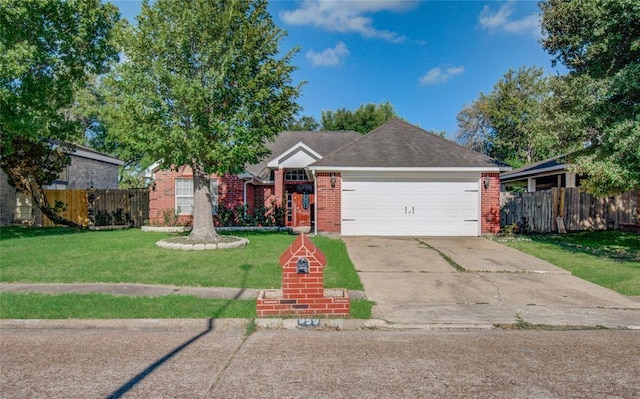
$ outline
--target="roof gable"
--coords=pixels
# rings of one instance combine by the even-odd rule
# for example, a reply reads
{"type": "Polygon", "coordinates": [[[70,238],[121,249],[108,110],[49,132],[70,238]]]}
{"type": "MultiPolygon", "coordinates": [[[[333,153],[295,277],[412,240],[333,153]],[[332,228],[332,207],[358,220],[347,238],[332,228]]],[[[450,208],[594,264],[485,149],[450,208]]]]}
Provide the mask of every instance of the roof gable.
{"type": "Polygon", "coordinates": [[[278,134],[275,140],[266,144],[267,148],[271,151],[271,155],[256,164],[246,166],[246,171],[251,175],[262,178],[268,177],[268,164],[281,158],[287,153],[297,146],[298,149],[305,148],[322,157],[349,143],[358,139],[363,135],[354,131],[285,131],[278,134]]]}
{"type": "Polygon", "coordinates": [[[328,155],[311,165],[312,168],[332,167],[359,168],[488,168],[493,169],[500,166],[495,160],[477,152],[461,146],[451,141],[417,127],[399,119],[393,119],[380,127],[328,155]]]}
{"type": "Polygon", "coordinates": [[[298,143],[283,153],[269,161],[266,165],[270,168],[276,168],[280,167],[287,168],[303,168],[320,159],[322,156],[306,145],[299,141],[298,143]]]}

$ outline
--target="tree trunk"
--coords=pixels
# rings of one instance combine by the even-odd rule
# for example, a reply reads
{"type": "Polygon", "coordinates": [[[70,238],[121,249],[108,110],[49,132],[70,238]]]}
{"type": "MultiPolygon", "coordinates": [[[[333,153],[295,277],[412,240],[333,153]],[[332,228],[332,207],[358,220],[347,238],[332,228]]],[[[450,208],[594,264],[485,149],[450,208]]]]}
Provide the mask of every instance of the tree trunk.
{"type": "Polygon", "coordinates": [[[194,191],[193,223],[191,232],[189,236],[189,240],[211,242],[218,242],[220,238],[215,229],[213,224],[211,195],[210,190],[210,178],[200,165],[194,163],[192,167],[193,171],[194,191]]]}

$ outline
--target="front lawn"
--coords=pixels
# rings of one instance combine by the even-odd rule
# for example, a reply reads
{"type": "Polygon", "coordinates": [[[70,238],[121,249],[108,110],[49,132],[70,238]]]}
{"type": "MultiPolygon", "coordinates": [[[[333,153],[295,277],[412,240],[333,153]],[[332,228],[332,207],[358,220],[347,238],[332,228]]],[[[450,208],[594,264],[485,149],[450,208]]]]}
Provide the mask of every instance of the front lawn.
{"type": "MultiPolygon", "coordinates": [[[[171,235],[162,233],[146,233],[139,230],[93,231],[80,231],[64,228],[42,228],[12,227],[0,229],[0,282],[65,283],[140,283],[198,287],[281,288],[281,269],[278,263],[280,256],[296,237],[285,233],[233,233],[250,239],[248,247],[213,251],[185,251],[164,249],[156,246],[155,242],[171,235]]],[[[0,293],[0,318],[157,318],[224,317],[255,318],[255,300],[221,300],[179,296],[157,297],[119,297],[101,294],[73,294],[53,295],[0,293]]],[[[312,241],[325,253],[328,263],[324,270],[326,287],[362,290],[362,285],[342,241],[325,237],[312,237],[312,241]]],[[[372,304],[365,300],[352,301],[351,318],[370,318],[372,304]]]]}
{"type": "MultiPolygon", "coordinates": [[[[80,232],[64,228],[0,228],[0,281],[7,282],[69,283],[94,282],[117,283],[138,283],[200,287],[281,288],[281,269],[278,264],[279,257],[296,237],[285,233],[235,233],[250,239],[250,244],[243,248],[208,251],[188,251],[164,249],[156,246],[155,242],[170,235],[161,233],[146,233],[136,229],[126,230],[80,232]]],[[[362,291],[362,286],[341,240],[313,236],[312,241],[326,254],[328,264],[325,268],[325,285],[329,288],[344,288],[362,291]]]]}
{"type": "Polygon", "coordinates": [[[616,291],[625,295],[640,296],[640,236],[634,233],[625,233],[617,231],[599,231],[597,232],[581,232],[562,235],[542,235],[530,236],[531,241],[508,241],[503,243],[509,246],[542,259],[571,272],[575,276],[616,291]]]}

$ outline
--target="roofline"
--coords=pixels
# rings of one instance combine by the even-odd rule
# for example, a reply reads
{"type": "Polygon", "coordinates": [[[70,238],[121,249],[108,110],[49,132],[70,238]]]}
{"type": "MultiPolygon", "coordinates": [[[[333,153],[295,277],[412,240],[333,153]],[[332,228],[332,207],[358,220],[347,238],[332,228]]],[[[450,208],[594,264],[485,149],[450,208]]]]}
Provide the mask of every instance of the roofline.
{"type": "Polygon", "coordinates": [[[124,165],[124,161],[114,157],[94,151],[85,147],[83,148],[76,146],[74,151],[69,155],[72,155],[85,158],[104,162],[117,165],[124,165]]]}
{"type": "MultiPolygon", "coordinates": [[[[504,174],[504,180],[510,179],[514,179],[519,177],[523,177],[548,172],[554,171],[567,170],[569,166],[572,166],[572,164],[560,164],[562,165],[557,165],[545,168],[539,169],[531,169],[519,172],[514,173],[506,172],[504,174]]],[[[502,175],[500,179],[503,179],[502,175]]]]}
{"type": "Polygon", "coordinates": [[[381,172],[385,171],[404,172],[461,172],[499,172],[505,169],[497,166],[493,167],[342,167],[320,166],[308,166],[307,169],[315,171],[360,171],[381,172]]]}
{"type": "Polygon", "coordinates": [[[289,155],[299,151],[302,149],[308,151],[312,156],[316,158],[316,161],[322,159],[322,155],[318,153],[314,150],[305,144],[301,140],[295,144],[288,149],[278,155],[277,157],[273,158],[267,162],[266,166],[270,168],[275,168],[279,167],[281,158],[288,159],[289,155]]]}

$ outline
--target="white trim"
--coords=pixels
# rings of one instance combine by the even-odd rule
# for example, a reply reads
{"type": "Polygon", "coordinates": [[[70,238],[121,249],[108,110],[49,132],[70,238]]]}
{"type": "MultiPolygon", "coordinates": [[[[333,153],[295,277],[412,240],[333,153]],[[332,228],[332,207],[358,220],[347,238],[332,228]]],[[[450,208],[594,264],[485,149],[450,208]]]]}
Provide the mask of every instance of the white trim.
{"type": "Polygon", "coordinates": [[[140,172],[139,175],[145,178],[153,179],[155,171],[157,171],[162,162],[162,160],[158,160],[140,172]]]}
{"type": "Polygon", "coordinates": [[[318,208],[317,210],[318,202],[318,191],[316,175],[314,170],[311,171],[313,180],[314,188],[314,220],[312,220],[314,227],[314,235],[318,235],[318,222],[317,224],[318,216],[318,208]]]}
{"type": "Polygon", "coordinates": [[[267,163],[267,167],[272,168],[278,168],[283,161],[291,157],[297,152],[302,151],[308,154],[317,161],[322,158],[322,155],[318,153],[306,145],[302,142],[298,142],[298,143],[291,147],[287,150],[278,156],[267,163]]]}
{"type": "Polygon", "coordinates": [[[493,173],[502,171],[500,167],[341,167],[319,166],[309,166],[308,169],[314,171],[353,171],[376,172],[383,172],[387,171],[392,172],[476,172],[493,173]]]}
{"type": "Polygon", "coordinates": [[[477,181],[477,186],[478,194],[477,198],[478,202],[477,207],[478,212],[477,219],[478,220],[477,225],[477,235],[478,237],[482,236],[482,226],[483,222],[482,213],[482,200],[484,193],[484,189],[483,178],[481,174],[477,181]]]}

